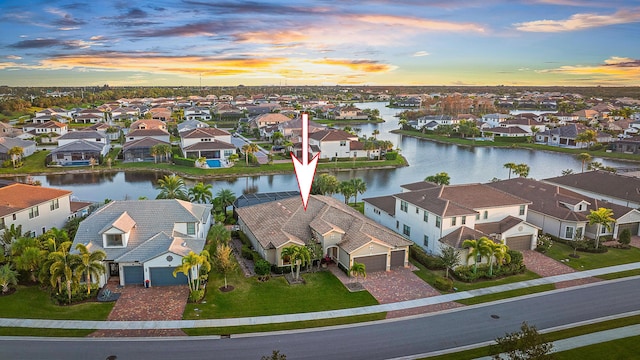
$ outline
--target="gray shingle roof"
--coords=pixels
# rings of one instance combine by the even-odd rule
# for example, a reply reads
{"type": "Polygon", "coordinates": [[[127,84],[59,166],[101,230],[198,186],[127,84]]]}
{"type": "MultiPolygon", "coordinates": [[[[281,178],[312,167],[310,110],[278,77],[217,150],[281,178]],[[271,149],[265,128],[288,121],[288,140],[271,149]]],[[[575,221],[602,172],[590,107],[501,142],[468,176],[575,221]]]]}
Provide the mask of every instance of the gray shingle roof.
{"type": "Polygon", "coordinates": [[[61,152],[78,151],[87,151],[102,152],[102,151],[106,145],[102,143],[91,142],[84,140],[78,140],[68,144],[58,147],[52,150],[50,154],[56,154],[61,152]]]}
{"type": "Polygon", "coordinates": [[[94,248],[102,248],[102,236],[100,232],[108,228],[126,213],[135,224],[130,233],[127,248],[103,248],[107,255],[107,260],[130,261],[138,261],[142,262],[168,251],[174,252],[192,250],[198,254],[203,249],[205,239],[187,239],[185,250],[180,245],[186,241],[174,235],[174,223],[199,222],[208,216],[211,209],[210,205],[195,204],[184,201],[171,199],[173,200],[141,200],[113,201],[98,209],[80,224],[74,240],[74,248],[76,243],[90,244],[94,248]]]}
{"type": "Polygon", "coordinates": [[[381,197],[366,198],[362,200],[368,203],[383,211],[392,216],[396,215],[395,214],[395,197],[391,196],[379,196],[381,197]]]}
{"type": "Polygon", "coordinates": [[[604,171],[588,171],[590,172],[579,173],[563,176],[545,179],[544,181],[564,186],[570,187],[604,195],[623,200],[628,200],[636,203],[640,203],[640,179],[604,171]]]}
{"type": "Polygon", "coordinates": [[[68,132],[64,135],[59,138],[59,140],[78,139],[104,139],[105,137],[104,135],[97,131],[89,130],[91,131],[76,131],[68,132]]]}

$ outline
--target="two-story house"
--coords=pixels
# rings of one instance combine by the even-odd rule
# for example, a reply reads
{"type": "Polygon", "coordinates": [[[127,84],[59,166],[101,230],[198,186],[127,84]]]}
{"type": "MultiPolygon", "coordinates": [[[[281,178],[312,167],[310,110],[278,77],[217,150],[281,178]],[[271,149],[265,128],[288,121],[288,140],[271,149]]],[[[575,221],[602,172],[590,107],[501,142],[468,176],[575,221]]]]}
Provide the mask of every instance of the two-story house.
{"type": "Polygon", "coordinates": [[[58,138],[58,147],[52,150],[47,156],[47,164],[53,163],[64,166],[86,166],[91,164],[92,159],[97,164],[99,163],[101,156],[106,156],[110,149],[110,141],[106,136],[95,130],[87,131],[72,131],[58,138]]]}
{"type": "Polygon", "coordinates": [[[181,273],[174,277],[173,272],[176,267],[181,265],[182,258],[192,251],[198,254],[204,249],[207,233],[211,225],[211,205],[190,203],[182,200],[172,199],[168,200],[147,200],[113,201],[103,206],[81,222],[75,237],[72,249],[78,244],[84,244],[92,251],[99,249],[105,252],[107,256],[104,262],[108,270],[97,279],[92,279],[102,287],[110,277],[119,277],[120,285],[141,285],[147,282],[152,286],[187,284],[187,277],[181,273]]]}
{"type": "Polygon", "coordinates": [[[192,106],[188,108],[184,109],[184,120],[193,120],[208,121],[212,120],[211,110],[207,107],[192,106]]]}
{"type": "MultiPolygon", "coordinates": [[[[482,184],[474,184],[441,186],[427,181],[403,185],[403,192],[394,195],[365,199],[365,216],[381,224],[402,235],[430,253],[437,255],[441,253],[441,245],[461,248],[464,240],[486,236],[494,241],[503,243],[515,250],[529,250],[535,247],[539,228],[526,221],[528,205],[532,202],[482,184]]],[[[467,258],[463,254],[462,259],[467,258]]]]}
{"type": "Polygon", "coordinates": [[[206,163],[209,168],[225,167],[229,164],[228,159],[235,152],[236,148],[231,142],[231,134],[227,131],[216,128],[197,128],[181,133],[180,144],[182,151],[184,157],[197,159],[202,158],[206,158],[206,163]]]}
{"type": "Polygon", "coordinates": [[[52,142],[57,141],[59,137],[65,135],[68,131],[68,125],[55,121],[48,121],[44,123],[40,123],[32,124],[24,126],[23,131],[24,131],[34,136],[40,136],[43,142],[52,142]]]}
{"type": "Polygon", "coordinates": [[[361,157],[366,156],[366,152],[363,149],[362,144],[358,141],[358,137],[343,130],[330,129],[326,129],[309,134],[309,146],[312,148],[316,147],[321,153],[320,158],[324,159],[361,157]]]}

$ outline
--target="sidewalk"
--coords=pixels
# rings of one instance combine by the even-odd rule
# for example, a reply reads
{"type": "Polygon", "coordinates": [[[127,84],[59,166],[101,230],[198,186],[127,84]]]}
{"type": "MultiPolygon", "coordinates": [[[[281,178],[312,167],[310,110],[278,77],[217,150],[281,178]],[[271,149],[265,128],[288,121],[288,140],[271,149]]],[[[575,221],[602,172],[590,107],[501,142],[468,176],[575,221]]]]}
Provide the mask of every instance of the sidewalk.
{"type": "Polygon", "coordinates": [[[0,318],[0,327],[54,328],[59,329],[155,329],[172,329],[260,325],[264,324],[319,320],[324,319],[402,310],[460,300],[478,296],[541,285],[586,278],[611,273],[640,269],[640,262],[632,263],[536,279],[486,288],[435,296],[412,300],[371,306],[316,312],[241,318],[194,320],[140,321],[95,321],[73,320],[21,319],[0,318]]]}

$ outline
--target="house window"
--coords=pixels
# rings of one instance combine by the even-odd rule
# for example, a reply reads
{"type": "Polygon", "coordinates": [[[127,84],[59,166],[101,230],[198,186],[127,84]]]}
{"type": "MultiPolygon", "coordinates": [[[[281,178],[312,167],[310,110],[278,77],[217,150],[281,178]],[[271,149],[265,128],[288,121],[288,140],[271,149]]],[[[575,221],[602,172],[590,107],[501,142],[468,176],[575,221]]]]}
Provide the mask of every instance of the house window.
{"type": "Polygon", "coordinates": [[[440,228],[441,226],[441,218],[438,216],[436,216],[435,224],[437,228],[440,228]]]}
{"type": "Polygon", "coordinates": [[[415,210],[416,214],[419,214],[419,209],[417,206],[415,210]]]}
{"type": "Polygon", "coordinates": [[[123,246],[123,239],[121,234],[106,234],[106,246],[108,247],[112,247],[123,246]]]}
{"type": "Polygon", "coordinates": [[[582,204],[579,204],[578,207],[578,211],[582,211],[582,204]]]}
{"type": "Polygon", "coordinates": [[[423,220],[424,222],[428,222],[428,212],[426,211],[424,211],[423,220]]]}
{"type": "Polygon", "coordinates": [[[374,213],[378,215],[382,214],[381,213],[380,210],[376,209],[374,209],[374,213]]]}
{"type": "Polygon", "coordinates": [[[451,220],[451,226],[456,226],[456,217],[452,217],[451,220]]]}
{"type": "Polygon", "coordinates": [[[340,146],[346,146],[346,141],[340,141],[340,146]]]}
{"type": "Polygon", "coordinates": [[[520,205],[519,210],[519,215],[521,216],[525,214],[525,205],[520,205]]]}
{"type": "Polygon", "coordinates": [[[406,212],[408,211],[408,203],[405,201],[401,201],[400,207],[401,211],[406,212]]]}
{"type": "Polygon", "coordinates": [[[403,225],[403,234],[407,236],[410,236],[410,232],[411,230],[409,226],[405,225],[403,225]]]}
{"type": "Polygon", "coordinates": [[[428,247],[429,243],[429,237],[428,235],[424,235],[423,238],[423,245],[426,247],[428,247]]]}
{"type": "Polygon", "coordinates": [[[483,219],[487,219],[488,217],[488,211],[485,210],[483,214],[483,219]]]}
{"type": "Polygon", "coordinates": [[[479,220],[480,219],[480,215],[478,212],[476,215],[476,220],[479,220]]]}
{"type": "Polygon", "coordinates": [[[190,235],[195,235],[196,231],[195,230],[195,224],[194,222],[190,222],[188,223],[187,224],[187,234],[190,235]]]}
{"type": "Polygon", "coordinates": [[[607,227],[605,226],[601,226],[601,234],[605,234],[607,230],[607,227]]]}
{"type": "Polygon", "coordinates": [[[396,229],[399,229],[399,221],[396,221],[396,229]]]}
{"type": "Polygon", "coordinates": [[[29,219],[31,219],[39,216],[39,210],[37,206],[36,206],[29,209],[29,219]]]}
{"type": "Polygon", "coordinates": [[[52,200],[50,204],[50,210],[52,211],[59,208],[59,199],[54,199],[56,200],[52,200]]]}
{"type": "Polygon", "coordinates": [[[461,219],[461,224],[464,225],[466,224],[466,216],[462,216],[461,219]]]}
{"type": "Polygon", "coordinates": [[[572,227],[567,226],[565,230],[565,238],[569,239],[573,239],[574,228],[572,227]]]}

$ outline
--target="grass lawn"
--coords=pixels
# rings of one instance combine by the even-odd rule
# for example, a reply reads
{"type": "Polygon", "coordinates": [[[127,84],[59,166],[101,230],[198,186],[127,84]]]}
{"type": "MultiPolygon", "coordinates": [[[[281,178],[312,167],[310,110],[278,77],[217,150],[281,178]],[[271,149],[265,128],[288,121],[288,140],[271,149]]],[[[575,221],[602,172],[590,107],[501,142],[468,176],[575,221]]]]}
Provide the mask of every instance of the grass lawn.
{"type": "Polygon", "coordinates": [[[246,278],[238,271],[228,277],[228,283],[235,287],[233,291],[223,293],[217,289],[224,285],[224,280],[217,272],[211,272],[207,287],[206,304],[187,304],[183,319],[204,319],[246,317],[311,312],[366,306],[378,304],[374,297],[366,291],[350,293],[334,275],[326,271],[302,275],[307,283],[303,285],[289,285],[283,277],[275,277],[266,282],[260,282],[255,278],[246,278]],[[197,307],[201,312],[193,311],[197,307]]]}
{"type": "Polygon", "coordinates": [[[479,296],[474,297],[467,299],[458,300],[457,302],[466,305],[471,305],[488,302],[521,296],[531,294],[553,290],[556,288],[553,284],[546,284],[542,285],[519,289],[502,292],[498,293],[479,296]]]}
{"type": "Polygon", "coordinates": [[[557,353],[553,356],[557,360],[568,360],[579,359],[583,360],[592,359],[596,360],[607,359],[630,359],[637,358],[640,351],[640,335],[632,337],[625,338],[588,346],[565,351],[557,353]]]}
{"type": "Polygon", "coordinates": [[[96,330],[78,329],[57,329],[35,328],[27,328],[5,327],[0,327],[0,336],[26,336],[49,337],[85,337],[94,332],[96,330]]]}
{"type": "Polygon", "coordinates": [[[568,256],[574,252],[571,247],[562,243],[554,242],[550,249],[544,254],[558,261],[566,259],[570,259],[565,264],[577,270],[586,270],[636,262],[640,260],[640,249],[633,247],[626,249],[609,248],[608,252],[604,253],[596,253],[576,252],[581,257],[576,259],[568,256]]]}
{"type": "Polygon", "coordinates": [[[37,286],[25,286],[19,285],[16,292],[7,296],[0,296],[0,317],[7,318],[57,319],[80,320],[106,320],[108,315],[116,302],[105,303],[91,302],[68,306],[62,306],[54,305],[51,301],[48,293],[42,290],[37,286]]]}

